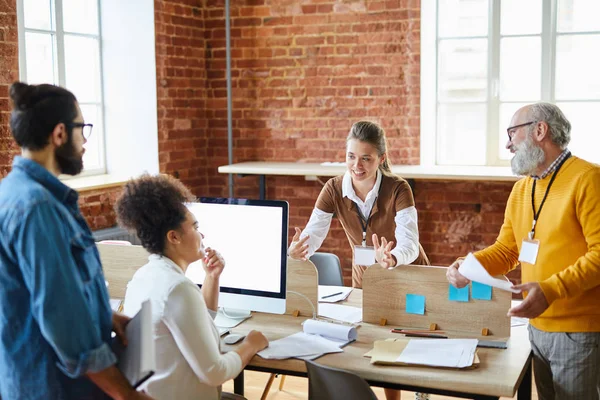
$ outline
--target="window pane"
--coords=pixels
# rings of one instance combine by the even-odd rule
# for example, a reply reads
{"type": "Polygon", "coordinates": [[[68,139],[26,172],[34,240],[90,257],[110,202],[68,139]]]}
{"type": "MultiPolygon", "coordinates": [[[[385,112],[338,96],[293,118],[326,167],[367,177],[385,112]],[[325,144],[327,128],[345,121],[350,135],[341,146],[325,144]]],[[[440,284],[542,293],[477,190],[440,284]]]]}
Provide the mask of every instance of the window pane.
{"type": "Polygon", "coordinates": [[[557,100],[588,99],[600,99],[600,60],[596,55],[598,49],[600,49],[600,35],[562,35],[557,38],[556,65],[556,92],[555,96],[557,100]]]}
{"type": "Polygon", "coordinates": [[[99,43],[97,39],[68,35],[64,35],[65,49],[65,59],[66,87],[74,93],[80,102],[98,102],[101,100],[100,79],[99,43]]]}
{"type": "Polygon", "coordinates": [[[56,84],[55,74],[54,53],[54,38],[52,34],[45,34],[25,32],[26,58],[26,66],[27,82],[31,84],[36,84],[45,83],[56,84]]]}
{"type": "Polygon", "coordinates": [[[557,28],[559,32],[571,32],[594,31],[600,31],[600,20],[598,16],[600,13],[600,2],[597,0],[558,0],[558,15],[557,28]]]}
{"type": "Polygon", "coordinates": [[[51,6],[50,4],[51,0],[24,0],[23,4],[24,8],[23,10],[24,14],[24,24],[26,28],[45,30],[51,30],[53,27],[51,12],[51,6]]]}
{"type": "Polygon", "coordinates": [[[498,155],[501,160],[508,160],[512,159],[513,155],[505,147],[508,141],[507,128],[510,126],[511,120],[516,111],[522,107],[532,103],[501,103],[499,110],[499,142],[498,155]]]}
{"type": "Polygon", "coordinates": [[[600,163],[600,153],[598,150],[600,147],[600,136],[592,127],[596,126],[598,117],[600,114],[600,102],[574,102],[572,103],[557,103],[557,106],[561,108],[567,118],[571,123],[572,127],[571,132],[571,141],[568,147],[575,156],[579,157],[591,162],[600,163]]]}
{"type": "Polygon", "coordinates": [[[482,165],[486,164],[486,158],[487,108],[486,104],[476,103],[478,104],[440,104],[438,108],[437,145],[437,164],[446,165],[482,165]]]}
{"type": "Polygon", "coordinates": [[[438,82],[438,101],[481,101],[486,99],[487,91],[487,39],[466,39],[462,40],[443,40],[439,41],[438,82]]]}
{"type": "MultiPolygon", "coordinates": [[[[439,0],[438,19],[439,37],[457,37],[488,36],[488,0],[439,0]]],[[[422,0],[426,2],[432,0],[422,0]]]]}
{"type": "Polygon", "coordinates": [[[63,21],[64,31],[67,32],[91,34],[98,34],[98,0],[63,0],[63,21]]]}
{"type": "Polygon", "coordinates": [[[87,170],[100,168],[102,165],[101,160],[102,154],[101,141],[100,139],[103,134],[103,130],[100,107],[96,105],[85,105],[79,104],[84,118],[85,123],[92,123],[94,126],[91,135],[84,146],[85,150],[84,157],[84,168],[87,170]]]}
{"type": "Polygon", "coordinates": [[[501,0],[501,35],[541,34],[542,26],[542,0],[501,0]]]}
{"type": "Polygon", "coordinates": [[[541,37],[512,37],[501,39],[500,68],[500,98],[504,101],[508,100],[519,101],[527,100],[536,101],[540,99],[541,95],[541,37]]]}

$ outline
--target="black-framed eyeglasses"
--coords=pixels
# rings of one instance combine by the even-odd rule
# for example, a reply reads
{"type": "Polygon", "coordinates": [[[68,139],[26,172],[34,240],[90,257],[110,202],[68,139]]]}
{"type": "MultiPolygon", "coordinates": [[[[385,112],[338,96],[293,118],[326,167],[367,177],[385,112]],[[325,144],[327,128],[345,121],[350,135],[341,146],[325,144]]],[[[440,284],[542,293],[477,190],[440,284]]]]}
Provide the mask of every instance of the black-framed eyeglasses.
{"type": "Polygon", "coordinates": [[[512,141],[512,139],[515,133],[518,128],[530,125],[539,122],[537,121],[531,121],[521,124],[520,124],[507,128],[507,132],[509,140],[510,141],[512,141]]]}
{"type": "Polygon", "coordinates": [[[93,124],[85,123],[72,122],[68,123],[65,123],[66,126],[72,128],[82,128],[82,134],[85,140],[88,140],[91,135],[93,127],[93,124]]]}

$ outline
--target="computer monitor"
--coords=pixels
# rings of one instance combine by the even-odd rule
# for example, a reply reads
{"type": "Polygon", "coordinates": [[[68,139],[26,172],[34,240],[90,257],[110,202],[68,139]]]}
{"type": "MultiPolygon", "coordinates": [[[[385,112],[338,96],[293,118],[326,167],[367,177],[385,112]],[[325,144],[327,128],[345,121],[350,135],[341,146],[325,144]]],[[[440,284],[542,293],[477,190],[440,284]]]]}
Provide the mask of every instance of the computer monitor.
{"type": "MultiPolygon", "coordinates": [[[[284,201],[239,199],[231,198],[200,198],[198,202],[187,204],[188,208],[195,216],[199,225],[199,230],[204,236],[203,242],[205,247],[210,247],[220,252],[225,261],[225,267],[220,278],[219,306],[228,309],[255,311],[283,314],[286,308],[287,251],[288,229],[288,203],[284,201]]],[[[200,286],[204,283],[205,273],[200,260],[189,266],[185,275],[200,286]]]]}

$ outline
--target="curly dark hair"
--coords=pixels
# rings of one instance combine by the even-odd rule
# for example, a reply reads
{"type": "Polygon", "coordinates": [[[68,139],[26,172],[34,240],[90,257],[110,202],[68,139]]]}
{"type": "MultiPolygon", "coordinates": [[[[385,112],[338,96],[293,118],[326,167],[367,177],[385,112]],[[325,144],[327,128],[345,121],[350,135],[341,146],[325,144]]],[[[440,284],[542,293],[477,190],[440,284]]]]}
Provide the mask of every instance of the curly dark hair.
{"type": "Polygon", "coordinates": [[[167,175],[161,175],[153,176],[145,174],[140,177],[130,181],[125,185],[122,193],[117,200],[115,208],[119,224],[127,229],[136,233],[145,249],[154,254],[162,254],[165,247],[166,235],[168,231],[179,228],[186,218],[187,209],[184,203],[196,200],[188,188],[175,178],[167,175]]]}

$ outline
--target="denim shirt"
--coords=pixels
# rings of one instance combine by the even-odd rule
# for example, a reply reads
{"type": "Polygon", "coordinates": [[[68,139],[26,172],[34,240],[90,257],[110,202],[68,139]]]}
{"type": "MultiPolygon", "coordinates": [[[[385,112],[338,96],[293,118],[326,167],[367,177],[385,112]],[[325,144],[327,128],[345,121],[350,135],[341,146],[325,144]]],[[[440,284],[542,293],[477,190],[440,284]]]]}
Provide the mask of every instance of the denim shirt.
{"type": "Polygon", "coordinates": [[[84,374],[88,372],[98,372],[116,363],[116,358],[110,347],[112,324],[112,313],[98,252],[90,230],[82,216],[77,203],[78,194],[62,183],[46,169],[32,160],[16,156],[12,170],[0,183],[0,398],[5,399],[101,399],[106,397],[84,374]]]}

